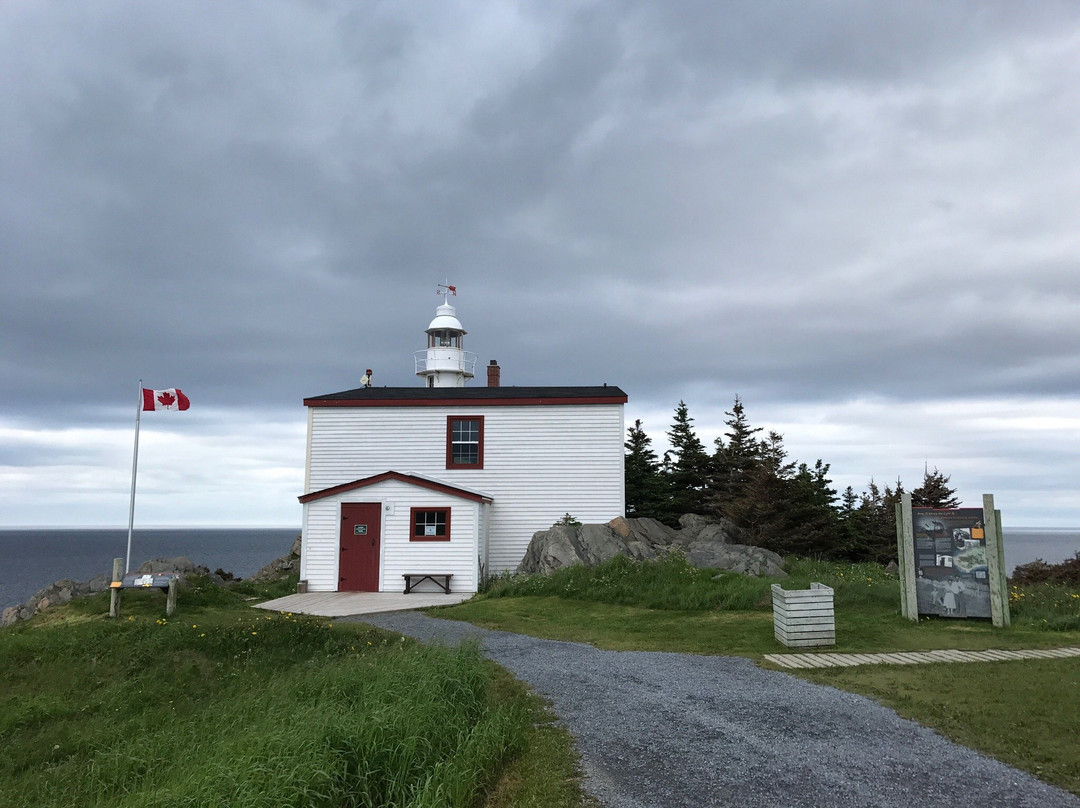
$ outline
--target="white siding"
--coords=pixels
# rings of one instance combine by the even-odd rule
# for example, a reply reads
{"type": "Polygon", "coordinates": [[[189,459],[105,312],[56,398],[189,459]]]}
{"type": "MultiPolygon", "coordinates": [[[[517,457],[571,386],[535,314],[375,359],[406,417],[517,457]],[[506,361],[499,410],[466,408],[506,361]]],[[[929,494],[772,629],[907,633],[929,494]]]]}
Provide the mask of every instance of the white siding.
{"type": "MultiPolygon", "coordinates": [[[[399,592],[404,589],[403,573],[452,573],[452,591],[475,592],[478,584],[477,575],[479,503],[399,481],[390,480],[310,502],[305,504],[302,574],[312,592],[337,591],[339,538],[341,503],[378,502],[382,507],[381,534],[380,591],[399,592]],[[410,542],[410,511],[412,507],[435,508],[450,507],[450,542],[410,542]]],[[[415,591],[440,591],[434,584],[426,582],[415,591]]]]}
{"type": "Polygon", "coordinates": [[[623,408],[621,404],[577,405],[497,406],[477,402],[476,406],[313,407],[308,488],[315,491],[388,471],[411,472],[491,495],[488,530],[490,571],[495,573],[516,568],[534,532],[547,528],[568,512],[582,522],[605,522],[624,513],[623,449],[623,408]],[[446,415],[484,415],[484,469],[447,469],[445,461],[446,415]]]}
{"type": "Polygon", "coordinates": [[[337,591],[338,573],[338,545],[340,526],[340,500],[328,498],[305,504],[303,524],[301,578],[308,581],[308,591],[317,592],[337,591]]]}

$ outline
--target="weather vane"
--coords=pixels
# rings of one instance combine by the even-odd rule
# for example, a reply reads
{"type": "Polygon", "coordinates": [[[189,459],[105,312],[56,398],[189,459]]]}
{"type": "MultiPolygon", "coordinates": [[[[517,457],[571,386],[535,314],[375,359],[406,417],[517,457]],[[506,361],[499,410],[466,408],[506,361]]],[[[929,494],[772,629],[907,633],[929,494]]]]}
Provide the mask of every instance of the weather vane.
{"type": "Polygon", "coordinates": [[[455,297],[457,293],[456,286],[450,285],[448,282],[444,284],[438,284],[437,293],[444,296],[444,304],[449,296],[452,293],[455,297]]]}

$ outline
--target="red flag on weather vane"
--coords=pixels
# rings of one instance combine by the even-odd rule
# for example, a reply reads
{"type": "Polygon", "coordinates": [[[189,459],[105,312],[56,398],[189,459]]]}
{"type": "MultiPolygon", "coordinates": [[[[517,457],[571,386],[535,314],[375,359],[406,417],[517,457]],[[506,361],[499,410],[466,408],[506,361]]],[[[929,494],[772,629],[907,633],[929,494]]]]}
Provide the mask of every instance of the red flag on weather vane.
{"type": "Polygon", "coordinates": [[[190,403],[189,399],[177,387],[163,390],[142,389],[143,400],[142,411],[173,410],[183,411],[189,409],[190,403]]]}

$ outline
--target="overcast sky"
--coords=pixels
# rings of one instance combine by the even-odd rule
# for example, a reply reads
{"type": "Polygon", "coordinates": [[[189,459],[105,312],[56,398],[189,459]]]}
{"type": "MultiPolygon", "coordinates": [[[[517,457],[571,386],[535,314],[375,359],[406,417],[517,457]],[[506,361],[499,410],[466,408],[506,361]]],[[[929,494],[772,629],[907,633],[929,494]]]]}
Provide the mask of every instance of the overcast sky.
{"type": "Polygon", "coordinates": [[[835,487],[919,483],[926,464],[949,474],[967,506],[994,492],[1006,525],[1080,526],[1080,7],[1074,2],[518,2],[317,2],[49,3],[9,0],[0,14],[0,525],[126,525],[137,387],[181,387],[193,402],[188,412],[143,415],[136,525],[298,525],[308,396],[353,388],[369,366],[378,385],[418,385],[411,358],[438,303],[435,284],[450,280],[469,351],[499,362],[507,385],[616,384],[628,392],[627,426],[639,417],[661,452],[676,404],[684,399],[706,445],[724,431],[725,412],[740,395],[751,424],[781,432],[793,460],[829,462],[835,487]]]}

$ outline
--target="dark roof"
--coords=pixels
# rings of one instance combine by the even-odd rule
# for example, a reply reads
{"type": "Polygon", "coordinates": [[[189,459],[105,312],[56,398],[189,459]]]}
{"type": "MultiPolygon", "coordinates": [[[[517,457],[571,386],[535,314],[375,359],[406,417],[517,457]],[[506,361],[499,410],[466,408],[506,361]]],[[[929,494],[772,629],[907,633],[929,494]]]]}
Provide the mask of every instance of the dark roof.
{"type": "Polygon", "coordinates": [[[306,503],[330,496],[355,490],[389,480],[394,480],[479,502],[493,502],[490,496],[412,474],[405,474],[393,471],[388,471],[380,474],[338,485],[303,495],[298,498],[301,503],[306,503]]]}
{"type": "Polygon", "coordinates": [[[417,387],[380,387],[360,388],[303,399],[305,406],[433,406],[475,403],[495,405],[562,404],[618,404],[627,402],[627,394],[618,387],[605,385],[582,387],[447,387],[439,388],[417,387]]]}

